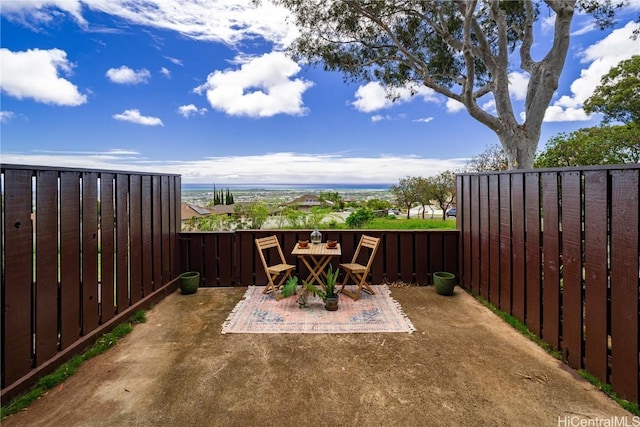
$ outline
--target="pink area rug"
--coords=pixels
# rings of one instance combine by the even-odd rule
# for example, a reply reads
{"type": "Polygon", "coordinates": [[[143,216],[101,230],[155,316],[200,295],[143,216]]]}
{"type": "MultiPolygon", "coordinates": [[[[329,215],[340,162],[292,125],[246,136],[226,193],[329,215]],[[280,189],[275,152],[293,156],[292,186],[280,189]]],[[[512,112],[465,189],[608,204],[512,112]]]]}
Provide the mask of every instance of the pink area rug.
{"type": "Polygon", "coordinates": [[[410,333],[416,330],[403,311],[399,303],[392,298],[386,285],[372,286],[376,294],[372,296],[363,291],[357,302],[345,295],[339,295],[339,309],[333,312],[325,310],[323,301],[316,297],[310,298],[306,307],[299,307],[295,296],[276,301],[272,294],[262,295],[264,287],[249,286],[243,299],[236,306],[223,324],[222,334],[233,333],[374,333],[397,332],[410,333]]]}

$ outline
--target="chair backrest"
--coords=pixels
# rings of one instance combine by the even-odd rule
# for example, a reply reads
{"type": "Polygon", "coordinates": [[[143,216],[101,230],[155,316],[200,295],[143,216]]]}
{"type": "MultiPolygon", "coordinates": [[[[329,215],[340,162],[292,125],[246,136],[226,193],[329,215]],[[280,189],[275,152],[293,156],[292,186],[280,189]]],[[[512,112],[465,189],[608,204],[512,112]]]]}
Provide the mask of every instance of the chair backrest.
{"type": "Polygon", "coordinates": [[[380,238],[370,236],[366,235],[362,235],[356,251],[353,258],[352,263],[357,263],[358,257],[362,248],[367,248],[371,249],[371,251],[366,267],[368,271],[372,263],[378,248],[380,240],[380,238]]]}
{"type": "Polygon", "coordinates": [[[272,248],[276,248],[280,258],[280,260],[274,264],[282,263],[282,264],[286,263],[285,258],[278,240],[276,235],[269,236],[255,239],[256,246],[262,262],[265,269],[269,266],[268,265],[264,255],[264,250],[272,248]]]}

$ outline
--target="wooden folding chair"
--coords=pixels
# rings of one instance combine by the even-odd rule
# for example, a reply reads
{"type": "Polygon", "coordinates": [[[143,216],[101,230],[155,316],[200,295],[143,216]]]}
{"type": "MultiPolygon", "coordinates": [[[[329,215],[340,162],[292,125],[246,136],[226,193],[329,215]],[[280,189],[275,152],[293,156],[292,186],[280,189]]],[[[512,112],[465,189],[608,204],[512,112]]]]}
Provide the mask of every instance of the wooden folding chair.
{"type": "Polygon", "coordinates": [[[297,267],[294,265],[287,264],[278,240],[276,235],[255,239],[256,246],[268,280],[268,282],[262,294],[267,294],[268,292],[272,292],[276,300],[280,300],[282,297],[277,291],[287,278],[291,277],[292,271],[297,267]],[[265,251],[276,247],[279,258],[279,263],[268,265],[265,255],[265,251]],[[275,281],[280,276],[279,280],[276,285],[275,281]]]}
{"type": "Polygon", "coordinates": [[[363,289],[370,294],[376,294],[367,282],[367,277],[379,245],[380,239],[372,236],[362,235],[359,243],[351,263],[341,263],[340,266],[346,273],[340,292],[345,294],[350,297],[355,301],[357,301],[363,289]],[[370,248],[370,254],[366,266],[357,262],[360,253],[363,248],[370,248]],[[344,288],[351,281],[357,285],[357,291],[354,293],[344,288]]]}

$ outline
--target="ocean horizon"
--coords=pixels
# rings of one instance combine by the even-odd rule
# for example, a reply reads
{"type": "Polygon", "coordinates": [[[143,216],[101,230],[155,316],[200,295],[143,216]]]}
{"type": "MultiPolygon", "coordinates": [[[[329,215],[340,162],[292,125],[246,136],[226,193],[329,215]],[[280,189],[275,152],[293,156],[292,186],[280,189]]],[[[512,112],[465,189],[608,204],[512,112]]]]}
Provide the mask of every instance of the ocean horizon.
{"type": "MultiPolygon", "coordinates": [[[[350,190],[365,191],[388,191],[393,184],[368,183],[358,184],[340,184],[334,183],[312,184],[268,184],[260,183],[258,184],[215,184],[215,189],[218,190],[255,191],[303,191],[307,190],[312,191],[346,191],[350,190]]],[[[204,184],[182,183],[181,188],[182,191],[214,191],[214,184],[204,184]]]]}

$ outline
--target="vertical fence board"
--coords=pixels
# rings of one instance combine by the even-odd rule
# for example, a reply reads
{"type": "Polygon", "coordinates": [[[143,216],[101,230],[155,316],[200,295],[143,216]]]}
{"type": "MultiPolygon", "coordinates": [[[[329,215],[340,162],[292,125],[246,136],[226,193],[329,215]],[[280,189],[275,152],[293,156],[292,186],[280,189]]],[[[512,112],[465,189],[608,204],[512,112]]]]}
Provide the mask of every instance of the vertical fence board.
{"type": "Polygon", "coordinates": [[[560,348],[559,340],[560,334],[560,267],[559,234],[558,178],[556,173],[542,173],[541,178],[543,193],[543,282],[542,289],[543,315],[542,336],[546,342],[556,349],[560,348]]]}
{"type": "Polygon", "coordinates": [[[60,172],[60,258],[61,262],[60,269],[60,318],[61,348],[66,349],[79,338],[81,329],[80,299],[81,281],[80,274],[81,268],[80,249],[80,174],[76,172],[60,172]]]}
{"type": "Polygon", "coordinates": [[[170,242],[171,238],[170,231],[170,206],[171,208],[169,185],[169,178],[164,175],[161,179],[161,203],[162,211],[161,216],[162,242],[161,246],[162,254],[161,258],[162,270],[162,282],[167,283],[171,278],[171,272],[170,261],[171,251],[170,242]]]}
{"type": "Polygon", "coordinates": [[[512,229],[512,278],[511,282],[512,296],[512,315],[524,323],[525,319],[526,290],[525,243],[525,229],[524,180],[523,174],[513,174],[511,184],[511,207],[512,229]]]}
{"type": "MultiPolygon", "coordinates": [[[[399,258],[400,250],[398,240],[398,234],[387,235],[385,239],[381,241],[378,250],[380,253],[381,257],[385,263],[385,267],[388,276],[387,280],[394,281],[398,279],[400,270],[399,263],[399,258]]],[[[366,262],[364,255],[366,254],[362,251],[359,262],[366,262]]]]}
{"type": "Polygon", "coordinates": [[[407,282],[414,282],[416,278],[414,273],[415,269],[414,265],[415,259],[414,255],[416,254],[415,248],[414,233],[399,233],[400,241],[400,280],[407,282]],[[406,256],[402,254],[407,254],[406,256]]]}
{"type": "Polygon", "coordinates": [[[82,298],[82,334],[85,335],[95,329],[99,324],[98,278],[98,202],[97,173],[93,172],[83,172],[82,177],[82,298]]]}
{"type": "Polygon", "coordinates": [[[141,300],[143,295],[142,286],[142,205],[141,178],[138,174],[129,176],[130,183],[129,187],[130,197],[130,213],[129,217],[130,225],[129,235],[130,255],[130,302],[132,305],[141,300]]]}
{"type": "Polygon", "coordinates": [[[433,284],[433,273],[445,270],[444,269],[444,255],[442,251],[443,245],[443,237],[441,233],[434,233],[429,235],[429,256],[430,262],[431,284],[433,284]]]}
{"type": "Polygon", "coordinates": [[[114,286],[115,250],[114,239],[115,225],[114,184],[114,174],[102,173],[100,180],[100,239],[101,253],[100,257],[101,261],[101,284],[100,288],[101,294],[101,314],[100,318],[102,323],[106,322],[114,317],[116,309],[115,293],[114,286]]]}
{"type": "Polygon", "coordinates": [[[562,185],[562,258],[563,262],[562,285],[562,353],[571,366],[578,369],[582,367],[582,315],[583,311],[582,284],[582,212],[581,205],[582,201],[581,176],[580,171],[562,172],[562,185]]]}
{"type": "Polygon", "coordinates": [[[490,234],[489,223],[490,225],[489,219],[491,212],[489,208],[489,191],[488,184],[489,180],[487,175],[481,175],[479,184],[480,186],[479,192],[480,200],[480,209],[479,213],[480,217],[480,248],[481,252],[480,257],[480,266],[481,270],[480,274],[479,293],[481,296],[487,300],[489,299],[489,285],[490,261],[489,240],[490,234]]]}
{"type": "Polygon", "coordinates": [[[499,175],[500,187],[499,193],[500,211],[500,296],[499,306],[501,310],[511,314],[512,310],[512,252],[511,241],[512,237],[511,218],[511,192],[510,175],[506,174],[499,175]]]}
{"type": "Polygon", "coordinates": [[[169,212],[170,218],[169,224],[170,224],[169,232],[170,238],[170,257],[168,261],[169,262],[170,276],[169,280],[170,280],[178,276],[177,249],[177,239],[181,226],[180,209],[181,199],[181,180],[179,176],[169,178],[170,186],[169,190],[170,200],[169,212]]]}
{"type": "Polygon", "coordinates": [[[458,274],[458,266],[459,264],[458,259],[459,249],[458,247],[459,237],[458,233],[447,233],[447,232],[443,234],[444,240],[444,247],[443,251],[444,255],[444,270],[451,273],[458,274]]]}
{"type": "Polygon", "coordinates": [[[117,174],[116,179],[116,292],[117,312],[121,313],[128,308],[130,301],[129,276],[129,243],[128,239],[129,229],[129,180],[127,175],[123,174],[117,174]]]}
{"type": "Polygon", "coordinates": [[[525,238],[526,244],[526,324],[529,330],[540,337],[541,331],[541,317],[542,313],[541,296],[541,275],[540,236],[540,198],[539,173],[527,173],[525,176],[525,210],[526,233],[525,238]]]}
{"type": "Polygon", "coordinates": [[[207,234],[203,236],[202,250],[204,259],[201,267],[204,274],[201,277],[202,286],[211,287],[220,286],[219,279],[219,252],[220,252],[218,234],[207,234]]]}
{"type": "Polygon", "coordinates": [[[152,229],[152,197],[151,176],[142,176],[141,189],[141,212],[142,252],[141,256],[142,266],[142,291],[144,296],[151,294],[153,287],[153,262],[152,229]]]}
{"type": "Polygon", "coordinates": [[[35,347],[36,365],[41,364],[56,354],[58,346],[58,234],[58,225],[57,206],[58,184],[57,171],[38,171],[36,175],[36,204],[35,215],[36,225],[35,229],[36,249],[35,305],[37,315],[35,321],[36,349],[35,347]]]}
{"type": "Polygon", "coordinates": [[[608,350],[607,313],[608,283],[607,227],[608,223],[607,202],[608,187],[606,171],[586,171],[585,175],[585,219],[585,246],[584,251],[585,285],[584,289],[585,309],[584,323],[585,327],[585,368],[604,383],[608,383],[607,366],[608,350]]]}
{"type": "Polygon", "coordinates": [[[427,285],[429,277],[429,249],[427,237],[427,234],[423,233],[418,233],[415,237],[415,259],[416,283],[422,285],[427,285]]]}
{"type": "Polygon", "coordinates": [[[153,176],[152,179],[152,248],[153,256],[153,290],[159,289],[163,285],[162,276],[162,261],[161,241],[162,237],[161,206],[161,199],[160,176],[153,176]]]}
{"type": "Polygon", "coordinates": [[[12,383],[29,371],[32,365],[32,346],[31,342],[32,322],[31,312],[32,298],[32,247],[33,226],[31,221],[32,201],[32,188],[31,171],[13,170],[6,170],[4,184],[4,203],[6,227],[5,232],[5,259],[12,262],[5,262],[5,269],[2,318],[3,332],[2,336],[3,354],[3,386],[12,383]]]}
{"type": "Polygon", "coordinates": [[[639,170],[611,171],[612,184],[612,205],[616,207],[611,212],[611,358],[611,383],[618,395],[626,399],[637,402],[639,397],[639,374],[638,359],[640,351],[639,342],[639,276],[640,268],[638,258],[639,248],[638,237],[640,233],[639,224],[639,170]]]}
{"type": "Polygon", "coordinates": [[[491,213],[489,222],[490,232],[489,246],[490,256],[489,255],[490,267],[489,300],[493,305],[498,306],[500,299],[500,277],[501,273],[500,266],[500,199],[500,182],[497,174],[489,175],[489,209],[491,213]]]}
{"type": "Polygon", "coordinates": [[[456,219],[458,224],[462,223],[462,252],[461,269],[463,276],[463,281],[464,285],[467,289],[471,289],[471,268],[472,264],[471,259],[471,217],[472,213],[470,209],[471,192],[470,187],[471,177],[466,175],[461,178],[463,191],[462,196],[458,195],[458,199],[463,203],[457,207],[461,212],[456,214],[462,216],[461,220],[456,219]]]}
{"type": "Polygon", "coordinates": [[[471,289],[473,293],[478,294],[480,289],[480,276],[482,267],[481,262],[480,231],[480,218],[482,215],[480,204],[479,179],[477,175],[472,177],[470,185],[471,189],[470,209],[472,214],[471,223],[471,261],[472,265],[471,270],[471,289]]]}

